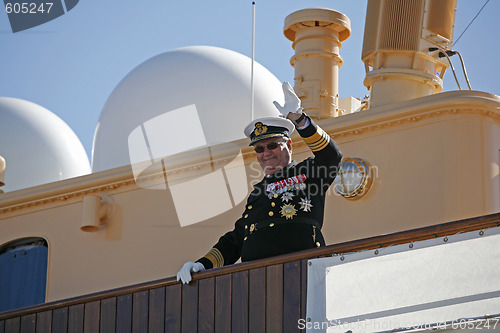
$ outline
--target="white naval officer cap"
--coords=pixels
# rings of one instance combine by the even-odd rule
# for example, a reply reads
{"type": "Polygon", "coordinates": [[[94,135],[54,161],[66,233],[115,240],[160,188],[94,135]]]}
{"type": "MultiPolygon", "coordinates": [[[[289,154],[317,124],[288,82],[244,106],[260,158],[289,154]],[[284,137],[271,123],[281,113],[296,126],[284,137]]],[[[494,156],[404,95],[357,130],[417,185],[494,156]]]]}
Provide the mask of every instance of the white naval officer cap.
{"type": "Polygon", "coordinates": [[[251,141],[249,145],[252,145],[259,141],[270,138],[274,137],[283,136],[290,137],[295,127],[291,121],[287,119],[280,117],[264,117],[262,118],[254,119],[245,127],[244,132],[245,134],[251,141]]]}

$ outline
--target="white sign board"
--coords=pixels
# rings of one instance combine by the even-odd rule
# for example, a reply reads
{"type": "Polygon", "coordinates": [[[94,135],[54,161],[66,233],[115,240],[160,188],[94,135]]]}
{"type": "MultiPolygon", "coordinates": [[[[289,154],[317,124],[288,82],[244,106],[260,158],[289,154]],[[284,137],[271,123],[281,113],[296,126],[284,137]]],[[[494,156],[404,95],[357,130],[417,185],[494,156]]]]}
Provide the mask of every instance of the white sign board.
{"type": "Polygon", "coordinates": [[[405,331],[428,329],[433,326],[442,329],[488,329],[500,332],[500,227],[485,230],[425,241],[331,257],[310,260],[308,268],[307,317],[299,322],[299,328],[306,328],[308,332],[380,332],[396,330],[405,331]]]}

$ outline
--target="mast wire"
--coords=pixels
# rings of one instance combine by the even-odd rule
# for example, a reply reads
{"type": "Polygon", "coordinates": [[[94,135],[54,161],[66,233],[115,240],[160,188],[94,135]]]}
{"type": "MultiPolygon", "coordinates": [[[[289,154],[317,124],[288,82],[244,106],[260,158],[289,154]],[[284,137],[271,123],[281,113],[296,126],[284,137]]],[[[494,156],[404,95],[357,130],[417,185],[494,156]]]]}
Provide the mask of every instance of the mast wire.
{"type": "Polygon", "coordinates": [[[463,35],[468,29],[474,21],[479,15],[486,5],[490,0],[487,0],[475,16],[467,26],[457,39],[453,44],[454,47],[456,44],[460,39],[463,35]]]}

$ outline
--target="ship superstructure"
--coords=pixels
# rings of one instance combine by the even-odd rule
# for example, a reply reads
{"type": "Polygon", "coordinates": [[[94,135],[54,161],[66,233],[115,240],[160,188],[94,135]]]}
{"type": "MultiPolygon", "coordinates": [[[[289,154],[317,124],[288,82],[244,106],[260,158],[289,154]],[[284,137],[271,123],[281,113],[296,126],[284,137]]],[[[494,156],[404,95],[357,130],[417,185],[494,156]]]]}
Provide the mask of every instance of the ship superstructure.
{"type": "MultiPolygon", "coordinates": [[[[365,84],[370,95],[362,99],[339,96],[338,76],[342,74],[341,44],[348,41],[351,27],[348,16],[328,8],[311,8],[294,12],[284,19],[284,32],[295,52],[290,62],[295,72],[294,86],[306,111],[338,143],[345,157],[342,171],[327,195],[323,233],[330,247],[216,269],[195,275],[194,283],[183,287],[171,278],[185,261],[200,258],[239,217],[252,186],[263,177],[253,153],[241,131],[251,114],[237,109],[247,101],[250,81],[250,59],[232,51],[213,47],[186,47],[161,54],[140,65],[121,81],[104,107],[95,136],[92,173],[0,194],[0,265],[1,287],[10,293],[2,311],[45,302],[49,304],[0,314],[0,331],[13,332],[27,326],[38,332],[50,327],[91,331],[159,330],[191,332],[231,329],[235,332],[316,330],[309,324],[316,320],[307,299],[313,295],[309,273],[319,257],[336,260],[346,253],[386,248],[396,244],[403,246],[434,238],[441,239],[465,232],[485,233],[494,238],[500,222],[500,97],[487,92],[464,90],[442,92],[442,78],[451,65],[455,1],[420,1],[369,0],[362,57],[366,70],[365,84]],[[37,277],[24,304],[15,303],[23,282],[10,273],[14,270],[37,277]],[[232,124],[216,122],[222,116],[232,124]],[[199,86],[192,82],[202,74],[199,86]]],[[[280,81],[259,64],[255,73],[255,117],[278,114],[272,104],[280,95],[280,81]]],[[[306,145],[297,136],[293,138],[294,159],[301,160],[311,155],[306,145]]],[[[318,331],[337,330],[329,302],[324,304],[327,325],[318,331]]],[[[499,304],[499,290],[489,290],[487,300],[494,306],[499,304]]],[[[355,320],[359,314],[345,315],[343,319],[355,320]]],[[[453,329],[451,320],[446,319],[445,329],[453,329]]],[[[476,318],[481,323],[494,312],[476,318]]],[[[6,157],[6,168],[16,168],[6,157]]]]}

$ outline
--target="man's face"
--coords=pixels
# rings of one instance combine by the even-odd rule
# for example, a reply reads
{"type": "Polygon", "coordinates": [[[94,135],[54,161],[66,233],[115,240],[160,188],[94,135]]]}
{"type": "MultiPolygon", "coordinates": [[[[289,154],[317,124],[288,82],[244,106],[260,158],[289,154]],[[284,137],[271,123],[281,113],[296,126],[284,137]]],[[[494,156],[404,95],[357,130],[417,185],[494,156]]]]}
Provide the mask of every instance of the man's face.
{"type": "Polygon", "coordinates": [[[254,144],[254,148],[257,147],[265,147],[264,152],[256,152],[258,161],[265,174],[271,175],[280,170],[286,166],[291,162],[292,156],[292,150],[291,139],[284,137],[274,137],[276,138],[271,138],[260,141],[254,144]],[[269,149],[267,145],[274,142],[279,144],[277,146],[275,149],[269,149]]]}

